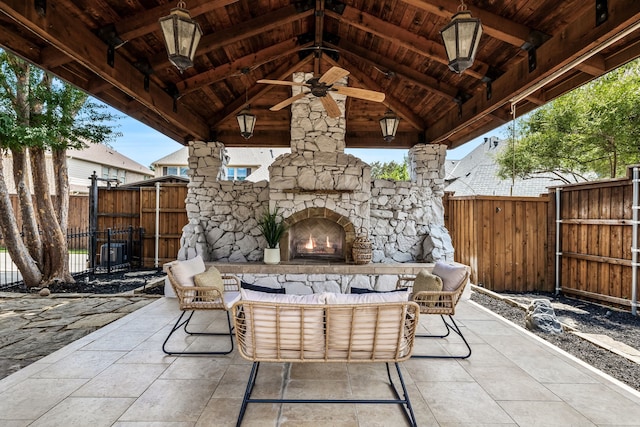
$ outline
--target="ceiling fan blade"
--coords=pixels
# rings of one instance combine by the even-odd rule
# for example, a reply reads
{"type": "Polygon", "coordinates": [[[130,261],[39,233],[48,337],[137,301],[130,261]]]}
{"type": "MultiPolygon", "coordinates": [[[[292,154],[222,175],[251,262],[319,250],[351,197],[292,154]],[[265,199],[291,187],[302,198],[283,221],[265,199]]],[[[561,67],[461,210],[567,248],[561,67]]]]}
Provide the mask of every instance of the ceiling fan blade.
{"type": "Polygon", "coordinates": [[[339,67],[334,66],[330,69],[319,78],[319,83],[325,83],[326,85],[330,85],[334,83],[340,79],[350,74],[348,71],[339,67]]]}
{"type": "Polygon", "coordinates": [[[327,94],[327,96],[319,97],[329,117],[336,118],[341,117],[341,112],[338,105],[331,95],[327,94]]]}
{"type": "Polygon", "coordinates": [[[278,85],[291,86],[309,86],[305,83],[301,82],[296,82],[277,80],[261,79],[256,81],[258,82],[256,83],[262,83],[278,85]]]}
{"type": "Polygon", "coordinates": [[[297,100],[302,98],[307,94],[303,92],[300,93],[289,98],[275,105],[270,108],[270,111],[278,111],[287,106],[291,104],[297,100]]]}
{"type": "Polygon", "coordinates": [[[383,93],[365,89],[356,88],[344,86],[336,86],[331,88],[331,90],[344,95],[366,100],[378,102],[383,102],[385,98],[385,94],[383,93]]]}

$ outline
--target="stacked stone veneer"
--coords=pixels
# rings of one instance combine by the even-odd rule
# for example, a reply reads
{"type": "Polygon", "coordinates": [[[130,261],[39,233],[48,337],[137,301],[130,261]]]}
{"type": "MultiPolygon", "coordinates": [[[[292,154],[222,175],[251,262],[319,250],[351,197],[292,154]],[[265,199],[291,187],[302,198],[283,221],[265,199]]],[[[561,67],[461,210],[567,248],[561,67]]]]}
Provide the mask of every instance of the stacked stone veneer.
{"type": "MultiPolygon", "coordinates": [[[[347,261],[351,260],[351,244],[356,233],[366,231],[373,244],[373,262],[403,262],[453,260],[453,250],[448,232],[445,228],[442,198],[444,191],[444,165],[446,147],[442,145],[418,144],[409,151],[410,182],[371,179],[371,167],[355,156],[344,153],[345,118],[329,118],[318,98],[307,96],[292,104],[291,141],[292,152],[278,157],[270,167],[270,182],[223,181],[223,169],[227,161],[223,143],[194,141],[189,148],[190,183],[186,202],[189,222],[184,228],[178,259],[188,259],[200,254],[207,261],[227,261],[232,262],[261,261],[266,243],[257,227],[258,219],[266,209],[277,208],[289,224],[306,217],[338,218],[347,233],[347,261]]],[[[350,285],[342,279],[324,277],[319,282],[333,283],[342,289],[350,285]]],[[[297,73],[293,78],[297,81],[309,79],[312,75],[297,73]]],[[[335,96],[340,109],[344,113],[344,96],[335,96]]],[[[369,287],[381,287],[371,281],[369,287]]],[[[278,281],[286,280],[283,275],[278,281]]]]}

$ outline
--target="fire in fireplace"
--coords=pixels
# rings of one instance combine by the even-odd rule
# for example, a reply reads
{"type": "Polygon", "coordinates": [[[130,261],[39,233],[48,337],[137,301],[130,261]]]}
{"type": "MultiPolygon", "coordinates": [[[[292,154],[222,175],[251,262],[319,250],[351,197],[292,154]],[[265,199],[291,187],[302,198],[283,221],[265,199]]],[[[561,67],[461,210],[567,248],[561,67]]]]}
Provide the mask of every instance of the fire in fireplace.
{"type": "Polygon", "coordinates": [[[344,252],[345,232],[343,228],[336,223],[327,219],[321,218],[313,218],[300,221],[294,224],[289,231],[290,240],[289,245],[291,253],[290,259],[302,258],[307,259],[311,258],[331,260],[344,260],[344,252]]]}

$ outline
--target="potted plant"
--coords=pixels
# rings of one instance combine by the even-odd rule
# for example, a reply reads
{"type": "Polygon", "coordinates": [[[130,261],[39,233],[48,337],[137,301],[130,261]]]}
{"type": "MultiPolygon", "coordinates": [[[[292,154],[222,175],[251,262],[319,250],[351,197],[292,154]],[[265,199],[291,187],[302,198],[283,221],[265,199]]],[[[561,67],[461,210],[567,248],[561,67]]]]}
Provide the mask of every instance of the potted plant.
{"type": "Polygon", "coordinates": [[[267,243],[267,247],[264,251],[264,262],[267,264],[278,264],[280,261],[280,255],[279,242],[286,230],[286,227],[283,221],[279,216],[277,207],[274,211],[267,210],[259,221],[258,226],[264,237],[267,243]]]}

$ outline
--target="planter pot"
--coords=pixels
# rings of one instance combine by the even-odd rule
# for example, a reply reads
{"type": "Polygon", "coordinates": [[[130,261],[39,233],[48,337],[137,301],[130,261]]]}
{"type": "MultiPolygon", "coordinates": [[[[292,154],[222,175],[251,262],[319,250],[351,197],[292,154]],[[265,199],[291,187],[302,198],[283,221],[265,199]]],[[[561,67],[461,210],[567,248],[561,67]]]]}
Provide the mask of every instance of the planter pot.
{"type": "Polygon", "coordinates": [[[279,264],[280,262],[280,249],[278,248],[265,248],[264,251],[264,263],[267,264],[279,264]]]}

